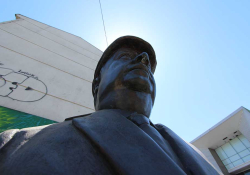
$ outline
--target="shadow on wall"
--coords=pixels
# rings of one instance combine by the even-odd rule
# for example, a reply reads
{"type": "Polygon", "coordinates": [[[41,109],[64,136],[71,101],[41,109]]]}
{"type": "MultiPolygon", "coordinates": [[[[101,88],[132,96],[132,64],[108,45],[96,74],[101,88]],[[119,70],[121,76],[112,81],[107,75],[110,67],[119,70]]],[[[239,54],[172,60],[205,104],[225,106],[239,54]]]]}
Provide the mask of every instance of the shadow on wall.
{"type": "Polygon", "coordinates": [[[40,117],[33,115],[25,113],[7,108],[0,106],[0,133],[7,130],[12,129],[20,129],[30,127],[40,126],[45,125],[56,123],[58,122],[54,121],[40,117]]]}

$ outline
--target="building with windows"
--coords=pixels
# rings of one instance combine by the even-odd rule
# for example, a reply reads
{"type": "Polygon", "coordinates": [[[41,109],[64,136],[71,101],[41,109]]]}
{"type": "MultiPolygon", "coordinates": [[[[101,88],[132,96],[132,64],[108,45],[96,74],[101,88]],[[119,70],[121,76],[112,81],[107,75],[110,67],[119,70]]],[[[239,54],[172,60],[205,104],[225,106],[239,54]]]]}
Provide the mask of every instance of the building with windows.
{"type": "Polygon", "coordinates": [[[231,174],[250,175],[250,114],[249,110],[243,107],[241,107],[235,111],[224,119],[192,141],[190,142],[199,149],[214,166],[217,170],[221,171],[224,175],[231,174]]]}
{"type": "Polygon", "coordinates": [[[92,92],[92,82],[95,68],[102,54],[101,51],[86,41],[79,37],[22,15],[17,14],[15,20],[0,23],[0,132],[9,129],[30,127],[64,121],[65,118],[90,113],[94,111],[92,92]]]}

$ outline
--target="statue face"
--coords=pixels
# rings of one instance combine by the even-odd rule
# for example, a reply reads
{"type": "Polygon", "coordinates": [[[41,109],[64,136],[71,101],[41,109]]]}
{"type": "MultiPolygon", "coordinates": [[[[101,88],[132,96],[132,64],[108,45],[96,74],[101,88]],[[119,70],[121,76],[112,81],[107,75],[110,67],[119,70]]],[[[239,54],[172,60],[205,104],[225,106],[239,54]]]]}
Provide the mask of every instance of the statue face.
{"type": "Polygon", "coordinates": [[[96,110],[103,109],[99,106],[104,106],[107,108],[120,108],[124,107],[125,109],[132,110],[137,106],[148,109],[141,109],[144,110],[151,110],[154,102],[156,90],[155,83],[153,75],[151,71],[151,67],[149,59],[147,53],[143,52],[143,53],[137,51],[130,48],[121,48],[115,52],[101,70],[100,75],[101,80],[100,81],[97,94],[96,105],[96,110]],[[114,103],[110,102],[112,99],[114,103]]]}

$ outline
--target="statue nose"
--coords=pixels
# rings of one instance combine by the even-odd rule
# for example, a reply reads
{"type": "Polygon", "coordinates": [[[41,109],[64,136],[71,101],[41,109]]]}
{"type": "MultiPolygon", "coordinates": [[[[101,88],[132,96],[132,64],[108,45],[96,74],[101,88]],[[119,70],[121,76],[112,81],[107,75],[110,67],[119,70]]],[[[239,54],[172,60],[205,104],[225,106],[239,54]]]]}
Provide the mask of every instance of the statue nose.
{"type": "Polygon", "coordinates": [[[137,61],[142,63],[148,66],[149,64],[149,57],[147,53],[145,52],[143,52],[135,58],[137,61]]]}

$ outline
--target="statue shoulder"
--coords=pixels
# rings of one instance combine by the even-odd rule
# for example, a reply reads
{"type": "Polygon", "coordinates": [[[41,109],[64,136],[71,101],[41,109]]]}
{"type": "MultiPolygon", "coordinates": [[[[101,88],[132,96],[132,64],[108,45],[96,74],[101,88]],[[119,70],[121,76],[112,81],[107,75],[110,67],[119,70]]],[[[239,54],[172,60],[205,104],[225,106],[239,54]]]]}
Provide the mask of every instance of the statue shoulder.
{"type": "Polygon", "coordinates": [[[12,137],[0,150],[0,170],[1,174],[17,174],[21,172],[28,172],[28,174],[79,174],[79,172],[84,172],[84,174],[104,174],[110,174],[108,167],[103,161],[103,157],[96,149],[86,136],[80,132],[73,124],[72,121],[67,121],[58,123],[47,126],[15,130],[10,136],[10,131],[5,132],[3,138],[7,138],[7,132],[9,132],[9,136],[12,137]]]}
{"type": "Polygon", "coordinates": [[[153,124],[157,130],[171,130],[166,126],[162,124],[158,123],[156,123],[158,124],[153,124]]]}
{"type": "Polygon", "coordinates": [[[10,130],[5,131],[1,133],[0,134],[0,149],[4,147],[13,137],[19,130],[20,129],[12,129],[10,130]]]}
{"type": "Polygon", "coordinates": [[[77,118],[89,116],[90,115],[94,113],[87,113],[89,114],[85,114],[71,117],[65,119],[65,121],[69,121],[74,119],[77,118]]]}
{"type": "Polygon", "coordinates": [[[19,129],[12,129],[5,131],[1,133],[0,134],[0,150],[4,148],[7,144],[13,140],[18,141],[21,143],[22,142],[25,140],[29,139],[35,135],[37,133],[46,127],[50,126],[48,125],[43,125],[45,126],[40,126],[27,128],[19,129]]]}

